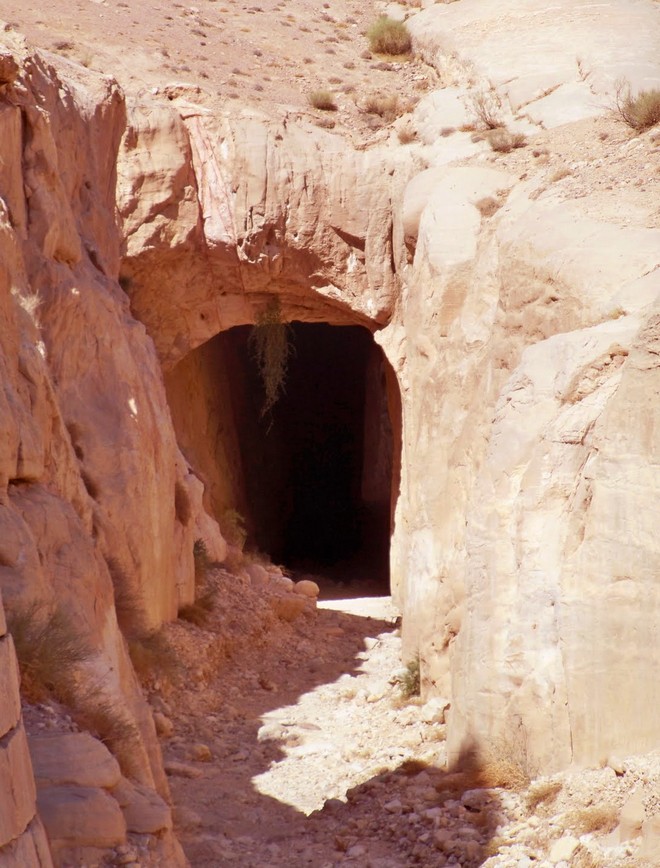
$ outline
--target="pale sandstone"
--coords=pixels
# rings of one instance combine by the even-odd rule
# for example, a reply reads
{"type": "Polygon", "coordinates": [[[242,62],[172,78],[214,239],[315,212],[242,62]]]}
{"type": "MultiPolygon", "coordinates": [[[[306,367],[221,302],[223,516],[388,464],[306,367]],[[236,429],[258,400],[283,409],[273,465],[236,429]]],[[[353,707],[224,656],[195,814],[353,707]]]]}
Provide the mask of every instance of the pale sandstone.
{"type": "Polygon", "coordinates": [[[647,818],[642,825],[642,844],[641,855],[653,864],[660,862],[660,814],[656,814],[647,818]]]}
{"type": "MultiPolygon", "coordinates": [[[[440,169],[443,157],[402,197],[409,180],[427,161],[412,151],[352,150],[338,136],[246,112],[237,118],[173,100],[171,105],[144,99],[127,107],[115,82],[69,66],[61,78],[41,59],[21,81],[23,106],[2,105],[3,164],[0,168],[0,381],[0,578],[8,600],[61,599],[89,635],[96,652],[88,674],[140,727],[142,742],[135,756],[141,781],[166,789],[153,723],[133,675],[115,613],[114,591],[125,627],[156,628],[194,595],[193,543],[201,536],[218,556],[224,548],[216,521],[241,484],[208,470],[222,449],[205,447],[192,425],[172,424],[168,402],[185,410],[184,392],[197,370],[185,355],[224,328],[251,322],[275,294],[286,318],[388,327],[378,337],[394,367],[403,402],[403,468],[392,548],[393,587],[403,606],[407,658],[420,652],[424,691],[453,697],[448,723],[453,754],[473,735],[483,742],[514,733],[541,769],[592,762],[615,751],[648,749],[657,743],[657,724],[645,709],[658,703],[658,661],[650,654],[657,620],[657,400],[658,315],[649,309],[656,294],[658,230],[652,226],[624,227],[589,214],[589,195],[570,205],[539,192],[539,181],[481,167],[440,169]],[[475,206],[481,196],[496,196],[502,207],[488,224],[475,206]],[[115,226],[115,158],[118,148],[122,235],[115,226]],[[132,310],[116,281],[120,264],[132,310]],[[166,394],[159,365],[172,370],[166,394]]],[[[549,13],[543,4],[461,2],[429,8],[410,23],[418,44],[448,82],[465,85],[471,68],[502,87],[507,121],[518,108],[549,126],[594,112],[588,93],[608,98],[615,73],[627,72],[635,85],[657,82],[657,9],[646,3],[613,3],[608,15],[563,1],[549,13]],[[578,53],[591,70],[589,85],[579,77],[578,53]]],[[[418,115],[430,140],[451,100],[429,100],[418,115]]],[[[289,594],[277,600],[280,617],[295,617],[301,601],[289,594]]],[[[452,147],[452,158],[480,150],[462,140],[452,147]]],[[[452,93],[452,120],[465,116],[452,93]]]]}

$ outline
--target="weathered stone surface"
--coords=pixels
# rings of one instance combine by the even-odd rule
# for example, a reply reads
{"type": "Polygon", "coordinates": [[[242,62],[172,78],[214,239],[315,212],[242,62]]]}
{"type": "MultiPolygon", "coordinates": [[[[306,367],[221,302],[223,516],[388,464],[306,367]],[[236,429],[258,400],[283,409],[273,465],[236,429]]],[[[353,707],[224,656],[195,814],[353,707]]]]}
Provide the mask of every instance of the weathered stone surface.
{"type": "Polygon", "coordinates": [[[294,592],[301,595],[309,598],[316,599],[319,595],[320,589],[317,583],[311,580],[302,580],[297,582],[296,582],[293,588],[294,592]]]}
{"type": "Polygon", "coordinates": [[[25,734],[22,723],[0,739],[0,812],[0,846],[3,846],[23,833],[35,815],[35,787],[25,734]]]}
{"type": "MultiPolygon", "coordinates": [[[[5,635],[0,640],[0,696],[3,700],[0,704],[0,738],[17,725],[20,717],[19,674],[13,641],[10,635],[5,635]]],[[[3,611],[2,603],[0,599],[0,611],[3,611]]]]}
{"type": "Polygon", "coordinates": [[[157,734],[162,737],[167,738],[171,737],[174,732],[174,725],[171,719],[161,712],[154,712],[153,717],[157,734]]]}
{"type": "Polygon", "coordinates": [[[128,831],[139,834],[155,834],[164,830],[172,828],[172,821],[171,810],[164,800],[150,789],[132,783],[123,777],[119,784],[113,789],[112,794],[122,809],[128,831]]]}
{"type": "Polygon", "coordinates": [[[637,789],[627,800],[621,809],[620,820],[618,829],[619,833],[619,840],[622,842],[639,837],[642,833],[642,829],[646,816],[644,805],[644,795],[641,789],[637,789]]]}
{"type": "MultiPolygon", "coordinates": [[[[486,144],[461,140],[444,149],[442,114],[457,126],[471,116],[463,88],[475,76],[499,86],[504,119],[515,128],[548,127],[593,113],[619,74],[646,88],[659,81],[657,8],[651,3],[613,0],[607,14],[563,0],[549,14],[542,3],[505,2],[437,4],[410,21],[417,46],[452,88],[426,96],[415,113],[428,153],[378,146],[355,150],[339,137],[252,113],[215,115],[142,99],[127,106],[117,84],[76,66],[58,75],[42,57],[26,65],[25,49],[7,49],[20,68],[21,105],[1,105],[0,240],[0,582],[8,602],[60,599],[88,635],[96,653],[86,676],[141,729],[134,764],[143,783],[166,789],[154,727],[128,660],[115,608],[124,627],[156,627],[194,596],[193,543],[200,537],[218,560],[226,549],[216,520],[239,496],[241,473],[229,470],[236,453],[229,390],[196,380],[216,358],[201,346],[223,329],[253,322],[273,297],[280,298],[283,319],[364,325],[376,331],[395,372],[389,377],[391,406],[403,403],[402,474],[392,547],[392,582],[403,608],[407,657],[420,652],[424,691],[452,697],[448,743],[455,756],[468,737],[486,741],[515,731],[540,769],[656,746],[659,723],[645,710],[658,704],[659,662],[652,654],[658,619],[658,388],[657,227],[649,221],[635,227],[594,212],[592,190],[578,191],[572,203],[515,168],[446,167],[459,154],[494,159],[486,144]],[[494,220],[478,207],[483,196],[498,200],[494,220]],[[588,50],[589,73],[575,59],[588,50]]],[[[274,602],[280,618],[296,618],[306,601],[285,593],[274,602]]]]}
{"type": "Polygon", "coordinates": [[[652,864],[660,863],[660,814],[655,814],[644,821],[642,825],[642,839],[641,856],[646,859],[652,864]]]}
{"type": "Polygon", "coordinates": [[[0,847],[0,867],[5,868],[52,868],[53,864],[47,837],[43,825],[37,816],[21,836],[4,847],[0,847]]]}
{"type": "Polygon", "coordinates": [[[126,823],[119,804],[104,789],[68,786],[41,788],[38,793],[38,809],[53,849],[80,847],[110,848],[124,843],[126,839],[126,823]]]}
{"type": "Polygon", "coordinates": [[[551,862],[555,863],[570,860],[574,852],[579,845],[578,839],[570,835],[566,835],[553,843],[550,849],[549,857],[551,862]]]}
{"type": "Polygon", "coordinates": [[[275,612],[279,618],[285,621],[293,621],[303,612],[308,604],[308,599],[304,596],[291,593],[289,594],[282,594],[277,596],[272,599],[272,605],[275,612]]]}
{"type": "Polygon", "coordinates": [[[635,90],[659,81],[657,66],[657,22],[649,5],[642,3],[631,5],[622,0],[609,4],[607,16],[598,16],[593,8],[586,6],[577,9],[571,0],[563,0],[553,5],[552,16],[546,18],[541,3],[520,4],[520,0],[506,0],[495,5],[471,4],[432,5],[409,21],[416,51],[436,67],[446,83],[463,83],[468,72],[483,77],[485,91],[491,84],[502,88],[514,109],[522,108],[547,127],[602,113],[602,106],[593,95],[603,95],[614,80],[621,76],[629,80],[635,90]],[[629,49],[632,39],[635,45],[634,57],[629,49]],[[576,57],[582,66],[576,70],[576,57]]]}
{"type": "Polygon", "coordinates": [[[75,785],[81,787],[94,787],[110,789],[117,785],[121,777],[118,763],[103,743],[89,734],[90,733],[59,733],[51,735],[33,736],[28,739],[35,779],[38,787],[61,785],[75,785]]]}

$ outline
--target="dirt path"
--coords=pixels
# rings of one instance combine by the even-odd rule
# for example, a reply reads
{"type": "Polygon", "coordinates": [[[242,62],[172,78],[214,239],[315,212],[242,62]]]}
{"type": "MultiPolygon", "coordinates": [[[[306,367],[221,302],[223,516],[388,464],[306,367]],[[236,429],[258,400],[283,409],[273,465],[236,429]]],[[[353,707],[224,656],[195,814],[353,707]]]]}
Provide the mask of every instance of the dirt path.
{"type": "MultiPolygon", "coordinates": [[[[152,703],[174,722],[174,734],[162,742],[176,809],[177,831],[193,866],[317,866],[351,864],[365,866],[442,865],[446,862],[432,835],[438,804],[437,784],[445,762],[443,707],[437,701],[421,707],[418,700],[405,700],[398,680],[402,675],[398,618],[389,597],[328,600],[293,623],[272,623],[252,647],[239,652],[206,683],[163,700],[152,695],[152,703]]],[[[471,828],[471,839],[485,843],[490,831],[471,828]]],[[[182,631],[171,640],[180,647],[182,631]]],[[[470,849],[474,858],[481,849],[476,844],[470,849]]]]}
{"type": "Polygon", "coordinates": [[[311,605],[290,621],[274,603],[282,592],[281,577],[271,573],[268,584],[255,587],[248,577],[215,570],[210,579],[217,600],[208,624],[201,628],[180,621],[165,628],[181,668],[175,687],[163,681],[153,683],[149,698],[156,713],[174,804],[175,829],[193,868],[219,868],[226,865],[259,868],[359,866],[363,868],[404,868],[411,865],[504,868],[584,868],[652,865],[640,855],[640,839],[623,842],[607,837],[634,791],[642,793],[650,812],[656,804],[660,773],[657,757],[629,758],[617,770],[607,767],[529,781],[522,757],[498,755],[458,771],[446,768],[445,701],[435,699],[425,703],[403,695],[399,619],[389,597],[350,597],[335,586],[327,587],[317,607],[311,605]]]}

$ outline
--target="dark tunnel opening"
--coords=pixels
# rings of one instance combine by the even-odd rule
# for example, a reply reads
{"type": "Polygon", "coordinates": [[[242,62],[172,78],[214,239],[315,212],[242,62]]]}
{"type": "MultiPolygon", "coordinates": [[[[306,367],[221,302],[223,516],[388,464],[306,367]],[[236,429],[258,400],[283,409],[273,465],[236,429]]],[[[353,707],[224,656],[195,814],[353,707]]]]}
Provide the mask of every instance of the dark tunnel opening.
{"type": "Polygon", "coordinates": [[[250,341],[251,326],[237,327],[217,336],[234,362],[238,387],[232,390],[232,403],[239,444],[248,515],[249,543],[291,569],[324,575],[341,582],[372,582],[380,592],[389,592],[389,547],[393,490],[398,491],[398,452],[395,445],[400,420],[390,421],[397,411],[398,393],[392,370],[369,331],[359,326],[335,326],[295,322],[288,327],[291,348],[284,392],[270,411],[263,416],[264,391],[250,341]]]}

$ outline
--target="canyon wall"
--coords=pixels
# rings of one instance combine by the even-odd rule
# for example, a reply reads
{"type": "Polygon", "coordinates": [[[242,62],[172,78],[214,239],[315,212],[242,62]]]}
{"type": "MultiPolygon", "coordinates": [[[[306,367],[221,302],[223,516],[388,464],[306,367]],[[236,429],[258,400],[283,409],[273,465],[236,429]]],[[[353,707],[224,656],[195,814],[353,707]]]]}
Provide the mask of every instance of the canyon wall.
{"type": "MultiPolygon", "coordinates": [[[[653,632],[658,616],[657,462],[660,228],[646,197],[620,196],[607,161],[639,171],[649,190],[657,189],[657,141],[648,134],[629,145],[593,138],[601,163],[591,171],[592,152],[573,160],[573,188],[554,185],[544,167],[499,166],[467,132],[447,141],[435,131],[451,116],[458,127],[470,114],[462,95],[486,74],[497,85],[508,124],[531,135],[565,122],[588,123],[597,98],[610,94],[629,32],[622,26],[607,60],[593,48],[589,82],[566,44],[552,81],[547,81],[558,47],[519,49],[522,20],[530,32],[541,20],[508,1],[520,38],[493,49],[486,69],[442,39],[470,33],[477,4],[467,0],[426,10],[410,22],[418,49],[437,69],[446,87],[422,100],[414,116],[424,134],[419,145],[353,149],[340,137],[311,126],[273,121],[250,111],[215,113],[185,90],[160,97],[125,95],[113,80],[30,50],[19,38],[5,34],[0,101],[3,159],[0,171],[0,586],[8,610],[35,601],[63,605],[92,643],[96,656],[80,670],[140,729],[132,761],[141,782],[168,792],[151,718],[132,671],[121,630],[154,630],[194,593],[193,543],[200,536],[219,560],[226,549],[216,521],[242,484],[234,463],[236,432],[227,407],[197,376],[205,342],[234,325],[253,323],[275,298],[284,320],[362,325],[371,330],[389,358],[390,409],[402,408],[401,473],[391,551],[393,591],[403,610],[406,653],[421,658],[424,691],[450,696],[449,741],[454,755],[470,738],[491,745],[504,738],[520,741],[539,770],[599,761],[612,752],[644,751],[657,743],[658,721],[645,712],[657,702],[660,662],[653,632]],[[236,477],[202,478],[200,466],[221,454],[236,477]],[[189,423],[174,429],[170,405],[189,423]]],[[[624,69],[636,86],[660,81],[652,46],[659,40],[657,5],[641,0],[633,6],[641,35],[635,61],[624,69]]],[[[590,21],[563,4],[554,19],[588,34],[590,21]]],[[[497,4],[479,4],[484,32],[497,4]]]]}

